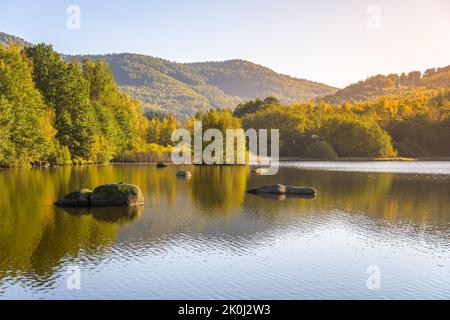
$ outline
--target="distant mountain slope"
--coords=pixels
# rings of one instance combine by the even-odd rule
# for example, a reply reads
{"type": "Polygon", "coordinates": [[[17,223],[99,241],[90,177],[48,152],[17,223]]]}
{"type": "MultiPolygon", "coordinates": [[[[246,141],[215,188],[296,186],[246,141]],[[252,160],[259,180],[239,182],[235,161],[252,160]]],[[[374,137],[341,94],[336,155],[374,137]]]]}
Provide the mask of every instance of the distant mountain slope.
{"type": "Polygon", "coordinates": [[[0,32],[0,45],[6,45],[14,42],[22,46],[28,46],[33,45],[21,38],[15,36],[0,32]]]}
{"type": "MultiPolygon", "coordinates": [[[[222,62],[204,62],[187,64],[174,62],[149,56],[137,54],[125,53],[121,54],[115,54],[84,56],[62,56],[68,60],[80,60],[87,58],[106,60],[111,66],[115,80],[121,89],[129,95],[142,101],[145,107],[174,114],[180,118],[191,117],[196,111],[202,111],[212,108],[233,108],[239,103],[245,100],[273,96],[286,103],[308,100],[319,96],[333,94],[338,89],[322,84],[279,74],[267,68],[242,60],[234,60],[222,62]]],[[[24,40],[4,33],[0,33],[0,43],[6,44],[14,42],[24,45],[32,45],[24,40]]]]}
{"type": "Polygon", "coordinates": [[[428,69],[423,74],[419,71],[414,71],[407,74],[403,73],[400,75],[394,74],[386,75],[377,75],[364,80],[337,91],[335,94],[320,98],[329,103],[335,104],[345,102],[351,102],[364,101],[383,96],[392,95],[403,97],[412,97],[420,90],[422,94],[427,91],[434,91],[443,88],[447,89],[450,88],[450,65],[445,67],[428,69]]]}
{"type": "Polygon", "coordinates": [[[192,63],[187,65],[193,68],[202,76],[206,79],[206,84],[218,87],[227,94],[242,97],[246,99],[264,98],[270,96],[274,96],[283,102],[287,103],[310,99],[322,94],[335,93],[336,89],[323,84],[279,74],[266,67],[242,60],[230,60],[222,62],[210,62],[192,63]]]}
{"type": "Polygon", "coordinates": [[[267,68],[246,61],[238,60],[184,64],[144,55],[126,53],[91,56],[74,56],[66,58],[81,60],[85,58],[106,60],[111,66],[116,81],[122,90],[130,95],[143,101],[144,105],[152,109],[173,113],[179,117],[189,117],[198,111],[202,111],[212,108],[233,108],[239,103],[245,100],[275,96],[281,101],[287,103],[308,100],[319,96],[337,92],[335,88],[322,84],[294,78],[279,74],[267,68]]]}

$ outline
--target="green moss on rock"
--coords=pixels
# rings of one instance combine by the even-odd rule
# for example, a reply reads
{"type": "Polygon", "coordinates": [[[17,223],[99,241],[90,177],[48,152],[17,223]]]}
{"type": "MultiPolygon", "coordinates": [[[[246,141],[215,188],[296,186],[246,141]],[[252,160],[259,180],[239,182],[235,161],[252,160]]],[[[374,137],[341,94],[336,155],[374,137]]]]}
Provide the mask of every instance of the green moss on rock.
{"type": "Polygon", "coordinates": [[[90,199],[92,191],[88,189],[81,189],[83,190],[78,190],[71,192],[67,194],[62,198],[58,200],[55,204],[59,206],[89,206],[90,204],[90,199]]]}
{"type": "Polygon", "coordinates": [[[91,206],[132,206],[139,205],[144,203],[144,198],[142,193],[139,187],[135,185],[131,184],[121,183],[116,184],[107,184],[99,186],[95,188],[91,195],[90,202],[91,206]]]}

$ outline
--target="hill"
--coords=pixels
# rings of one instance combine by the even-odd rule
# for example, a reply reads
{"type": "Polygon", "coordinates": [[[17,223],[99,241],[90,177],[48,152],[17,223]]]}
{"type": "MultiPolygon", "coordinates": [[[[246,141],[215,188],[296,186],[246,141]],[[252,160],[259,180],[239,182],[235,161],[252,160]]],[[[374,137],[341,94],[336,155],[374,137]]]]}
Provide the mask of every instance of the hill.
{"type": "Polygon", "coordinates": [[[222,62],[211,62],[193,63],[187,65],[194,69],[202,76],[207,79],[207,84],[221,88],[227,94],[242,97],[246,100],[258,98],[264,98],[270,96],[274,96],[284,103],[288,103],[311,99],[316,96],[322,95],[326,92],[334,92],[337,90],[326,85],[302,79],[295,78],[285,75],[279,74],[268,68],[243,60],[230,60],[222,62]]]}
{"type": "Polygon", "coordinates": [[[20,45],[21,46],[31,46],[32,44],[28,42],[21,38],[15,36],[0,32],[0,45],[7,45],[11,43],[15,43],[20,45]]]}
{"type": "Polygon", "coordinates": [[[398,98],[413,98],[428,92],[433,93],[440,89],[446,89],[450,88],[450,65],[442,68],[433,68],[426,70],[423,74],[419,71],[415,71],[401,74],[379,75],[373,76],[363,81],[353,84],[338,91],[334,94],[319,98],[328,103],[335,104],[346,102],[351,102],[366,101],[384,96],[394,96],[398,98]]]}
{"type": "Polygon", "coordinates": [[[247,61],[239,60],[233,60],[221,62],[207,62],[184,64],[144,55],[126,53],[122,54],[116,54],[85,56],[65,56],[70,60],[74,59],[81,60],[88,58],[95,60],[99,59],[107,61],[113,70],[114,77],[121,90],[142,101],[146,107],[156,111],[161,111],[175,114],[179,118],[192,116],[196,111],[204,111],[211,108],[233,108],[242,101],[270,96],[275,96],[284,103],[288,103],[309,100],[319,96],[336,92],[335,88],[323,84],[279,74],[269,69],[247,61]]]}

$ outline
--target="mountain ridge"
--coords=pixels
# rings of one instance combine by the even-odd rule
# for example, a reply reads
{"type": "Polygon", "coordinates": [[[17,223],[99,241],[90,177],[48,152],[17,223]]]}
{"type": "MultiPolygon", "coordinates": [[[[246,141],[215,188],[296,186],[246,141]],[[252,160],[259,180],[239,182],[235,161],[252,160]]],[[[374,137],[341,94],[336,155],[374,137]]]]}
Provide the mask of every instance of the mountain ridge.
{"type": "MultiPolygon", "coordinates": [[[[69,61],[90,58],[94,60],[100,59],[108,62],[112,70],[114,78],[120,89],[132,97],[140,100],[145,108],[173,114],[179,118],[187,118],[199,111],[205,111],[211,108],[226,108],[231,109],[241,102],[252,99],[276,96],[282,103],[290,103],[310,100],[319,96],[336,93],[337,88],[316,82],[280,74],[264,66],[240,59],[217,61],[186,63],[180,63],[143,54],[129,53],[111,53],[100,55],[72,55],[60,54],[64,59],[69,61]]],[[[0,43],[7,44],[15,41],[21,45],[33,45],[23,39],[0,32],[0,43]]]]}
{"type": "Polygon", "coordinates": [[[81,60],[88,58],[95,60],[99,59],[107,61],[110,65],[117,83],[123,91],[140,100],[148,107],[158,111],[169,112],[188,117],[199,111],[205,111],[211,108],[227,108],[231,109],[241,102],[248,100],[270,96],[275,96],[284,103],[290,103],[310,100],[319,96],[337,92],[336,88],[315,82],[280,74],[268,68],[245,60],[237,59],[213,62],[180,63],[141,54],[122,53],[118,54],[71,56],[64,56],[69,60],[81,60]]]}

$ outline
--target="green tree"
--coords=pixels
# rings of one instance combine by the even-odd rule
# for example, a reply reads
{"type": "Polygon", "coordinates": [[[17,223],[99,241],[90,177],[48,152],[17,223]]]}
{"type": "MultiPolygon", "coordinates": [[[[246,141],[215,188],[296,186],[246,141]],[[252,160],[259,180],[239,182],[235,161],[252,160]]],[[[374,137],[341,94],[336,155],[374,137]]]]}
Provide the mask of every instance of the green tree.
{"type": "MultiPolygon", "coordinates": [[[[189,121],[187,125],[193,135],[194,133],[194,121],[201,121],[202,125],[202,129],[203,133],[209,129],[215,129],[219,130],[222,134],[223,138],[223,144],[222,157],[225,164],[228,156],[226,150],[226,138],[228,129],[242,129],[242,125],[240,119],[234,116],[230,110],[223,110],[211,109],[204,113],[198,113],[189,121]]],[[[236,164],[238,154],[237,141],[234,141],[234,160],[236,164]]],[[[206,146],[210,144],[209,142],[203,141],[202,146],[203,151],[206,146]]],[[[194,143],[194,139],[192,139],[192,143],[194,143]]]]}
{"type": "Polygon", "coordinates": [[[162,118],[154,117],[149,121],[149,126],[148,143],[155,143],[163,146],[167,146],[172,145],[171,138],[172,133],[177,127],[177,122],[175,118],[172,115],[168,116],[163,116],[162,118]]]}
{"type": "Polygon", "coordinates": [[[220,130],[225,137],[226,129],[238,129],[242,128],[241,121],[239,118],[235,117],[231,111],[227,110],[216,110],[212,109],[204,113],[198,113],[191,121],[191,125],[193,122],[193,120],[198,120],[202,122],[203,131],[214,128],[220,130]]]}
{"type": "Polygon", "coordinates": [[[139,102],[120,92],[115,82],[109,65],[103,61],[98,60],[94,61],[86,60],[83,63],[83,73],[89,84],[90,98],[96,114],[98,125],[97,131],[95,132],[96,138],[95,149],[98,158],[109,160],[115,156],[130,151],[141,151],[146,149],[146,142],[149,123],[144,116],[139,102]]]}
{"type": "Polygon", "coordinates": [[[392,146],[390,137],[377,123],[367,120],[360,119],[353,117],[337,117],[329,120],[320,130],[322,137],[332,145],[334,149],[340,157],[392,157],[397,155],[392,146]]]}
{"type": "Polygon", "coordinates": [[[308,145],[305,152],[305,157],[312,159],[331,160],[336,159],[337,155],[333,148],[331,144],[325,141],[321,140],[317,140],[308,145]]]}
{"type": "Polygon", "coordinates": [[[263,110],[269,106],[274,105],[278,105],[281,103],[274,97],[267,97],[267,98],[263,100],[259,99],[254,100],[243,103],[240,103],[235,109],[233,115],[237,117],[242,117],[248,114],[255,113],[263,110]]]}
{"type": "Polygon", "coordinates": [[[51,153],[53,146],[53,139],[54,131],[50,123],[51,112],[44,103],[41,95],[35,88],[32,80],[32,71],[29,60],[21,53],[20,48],[14,46],[6,47],[0,46],[0,137],[1,141],[0,148],[0,166],[10,166],[27,165],[31,163],[45,161],[46,157],[51,153]]]}
{"type": "Polygon", "coordinates": [[[46,104],[53,108],[55,116],[54,125],[57,131],[57,138],[62,146],[67,146],[73,158],[89,159],[91,152],[91,148],[94,142],[93,136],[95,125],[94,111],[89,101],[89,88],[88,83],[84,78],[80,66],[76,63],[67,63],[61,59],[60,55],[53,50],[49,45],[40,44],[36,46],[26,48],[27,56],[33,61],[34,71],[34,79],[36,86],[42,94],[45,100],[46,104]]]}
{"type": "Polygon", "coordinates": [[[310,133],[313,127],[313,122],[309,119],[305,113],[296,112],[295,108],[272,106],[262,109],[264,110],[254,113],[250,113],[245,116],[242,121],[245,129],[279,129],[280,135],[280,155],[287,156],[300,156],[304,154],[306,146],[309,141],[310,133]]]}

